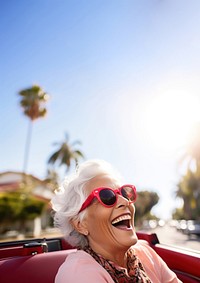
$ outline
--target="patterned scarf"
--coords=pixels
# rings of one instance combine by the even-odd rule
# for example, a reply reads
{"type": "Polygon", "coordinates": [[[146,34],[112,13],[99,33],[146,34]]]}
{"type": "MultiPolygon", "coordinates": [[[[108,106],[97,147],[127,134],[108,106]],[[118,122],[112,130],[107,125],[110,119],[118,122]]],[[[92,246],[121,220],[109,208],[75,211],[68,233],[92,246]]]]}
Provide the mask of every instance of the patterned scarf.
{"type": "Polygon", "coordinates": [[[103,258],[103,257],[97,254],[88,246],[83,250],[85,251],[91,255],[110,275],[115,283],[151,283],[151,281],[146,274],[143,266],[138,257],[134,254],[134,251],[131,247],[127,252],[127,273],[125,268],[122,268],[117,266],[112,262],[103,258]]]}

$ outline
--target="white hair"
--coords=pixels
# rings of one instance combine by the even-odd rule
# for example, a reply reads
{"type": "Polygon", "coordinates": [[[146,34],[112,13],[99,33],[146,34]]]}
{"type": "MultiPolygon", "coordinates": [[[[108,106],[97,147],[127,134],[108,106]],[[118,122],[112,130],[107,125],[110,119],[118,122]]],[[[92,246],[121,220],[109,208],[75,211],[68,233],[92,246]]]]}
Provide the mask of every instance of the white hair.
{"type": "Polygon", "coordinates": [[[119,174],[112,168],[110,164],[102,160],[90,160],[81,164],[76,173],[65,179],[65,180],[59,190],[55,192],[55,194],[51,201],[52,207],[54,211],[54,223],[55,227],[59,228],[64,236],[67,242],[74,247],[80,247],[82,248],[88,245],[87,237],[83,235],[76,231],[70,221],[74,219],[82,220],[87,210],[87,209],[79,213],[80,208],[87,197],[85,190],[85,187],[90,180],[101,175],[106,175],[111,176],[112,179],[119,181],[121,178],[119,174]]]}

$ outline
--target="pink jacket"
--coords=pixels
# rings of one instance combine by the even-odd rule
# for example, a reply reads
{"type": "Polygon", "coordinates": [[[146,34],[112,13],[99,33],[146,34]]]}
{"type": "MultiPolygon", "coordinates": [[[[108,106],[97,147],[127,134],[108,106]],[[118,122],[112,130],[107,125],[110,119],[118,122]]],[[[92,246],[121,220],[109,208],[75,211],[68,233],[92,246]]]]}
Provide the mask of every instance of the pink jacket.
{"type": "MultiPolygon", "coordinates": [[[[55,283],[114,283],[108,272],[99,264],[94,260],[92,256],[85,252],[80,250],[73,253],[69,254],[64,262],[59,269],[55,279],[55,283]]],[[[175,273],[170,270],[165,263],[157,254],[146,242],[142,240],[138,240],[137,244],[133,246],[137,255],[141,261],[149,278],[151,279],[152,283],[180,283],[181,281],[177,279],[175,273]]]]}

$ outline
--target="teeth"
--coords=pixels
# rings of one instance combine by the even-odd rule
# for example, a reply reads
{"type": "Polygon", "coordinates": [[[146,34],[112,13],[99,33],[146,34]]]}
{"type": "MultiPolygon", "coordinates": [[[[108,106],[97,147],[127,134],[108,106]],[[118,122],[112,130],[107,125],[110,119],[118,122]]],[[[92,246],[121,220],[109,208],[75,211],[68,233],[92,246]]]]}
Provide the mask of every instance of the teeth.
{"type": "Polygon", "coordinates": [[[128,220],[131,219],[130,215],[123,215],[118,217],[112,221],[112,224],[115,224],[119,222],[124,220],[128,220]]]}

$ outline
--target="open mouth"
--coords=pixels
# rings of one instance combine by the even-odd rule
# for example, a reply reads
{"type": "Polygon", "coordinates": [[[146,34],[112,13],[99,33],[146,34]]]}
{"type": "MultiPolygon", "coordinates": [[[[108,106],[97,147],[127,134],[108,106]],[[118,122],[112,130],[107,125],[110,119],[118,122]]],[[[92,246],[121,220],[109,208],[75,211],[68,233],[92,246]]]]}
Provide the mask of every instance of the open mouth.
{"type": "Polygon", "coordinates": [[[124,215],[122,215],[116,218],[112,221],[112,225],[116,228],[123,230],[132,230],[131,220],[131,216],[128,214],[124,215]]]}

